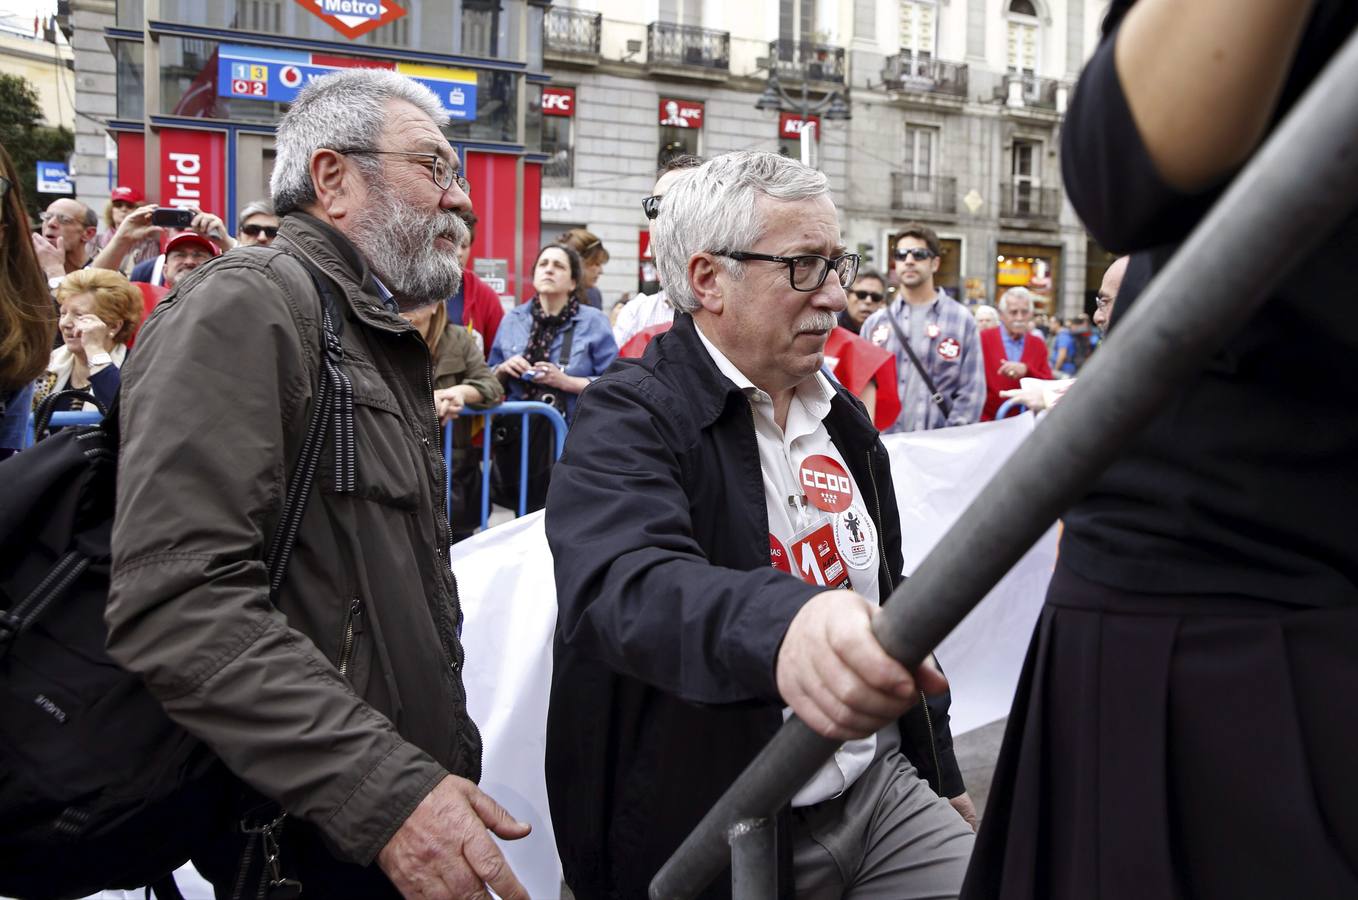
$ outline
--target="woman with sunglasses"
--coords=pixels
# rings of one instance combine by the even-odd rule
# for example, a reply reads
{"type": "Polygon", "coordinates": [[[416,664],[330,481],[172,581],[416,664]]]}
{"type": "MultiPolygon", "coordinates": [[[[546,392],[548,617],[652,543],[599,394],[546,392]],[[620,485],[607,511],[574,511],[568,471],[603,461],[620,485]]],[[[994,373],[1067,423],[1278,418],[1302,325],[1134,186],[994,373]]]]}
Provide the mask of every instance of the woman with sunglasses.
{"type": "Polygon", "coordinates": [[[34,380],[45,371],[56,327],[56,318],[45,276],[28,235],[29,221],[21,195],[17,172],[4,146],[0,143],[0,252],[3,256],[3,266],[0,270],[0,460],[23,447],[34,380]]]}

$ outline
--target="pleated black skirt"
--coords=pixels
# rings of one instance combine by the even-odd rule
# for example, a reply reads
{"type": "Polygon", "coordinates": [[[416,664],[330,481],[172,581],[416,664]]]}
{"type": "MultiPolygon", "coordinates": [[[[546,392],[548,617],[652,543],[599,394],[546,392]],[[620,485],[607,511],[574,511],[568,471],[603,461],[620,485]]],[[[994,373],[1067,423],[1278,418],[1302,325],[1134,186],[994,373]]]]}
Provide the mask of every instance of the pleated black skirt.
{"type": "Polygon", "coordinates": [[[964,900],[1145,900],[1149,898],[1358,898],[1358,608],[1296,609],[1246,599],[1144,595],[1118,591],[1087,581],[1058,564],[1021,676],[963,895],[964,900]]]}

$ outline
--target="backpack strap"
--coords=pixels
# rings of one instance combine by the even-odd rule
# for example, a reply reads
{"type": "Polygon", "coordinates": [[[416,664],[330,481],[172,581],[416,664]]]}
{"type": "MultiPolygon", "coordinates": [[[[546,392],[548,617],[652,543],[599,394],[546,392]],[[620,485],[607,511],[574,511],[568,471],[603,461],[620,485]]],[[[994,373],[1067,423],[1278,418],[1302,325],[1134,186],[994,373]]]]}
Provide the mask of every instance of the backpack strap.
{"type": "Polygon", "coordinates": [[[937,405],[946,419],[951,416],[951,405],[943,394],[939,391],[924,365],[915,352],[908,337],[898,323],[889,306],[885,310],[887,320],[890,324],[898,340],[915,369],[921,377],[929,393],[929,399],[937,405]]]}
{"type": "Polygon", "coordinates": [[[335,488],[338,493],[354,493],[356,489],[356,442],[354,418],[354,394],[351,380],[341,367],[343,352],[340,336],[342,325],[338,303],[330,286],[307,260],[295,256],[306,267],[321,298],[322,335],[319,385],[302,448],[289,481],[283,509],[266,559],[270,574],[270,596],[276,596],[279,591],[324,448],[326,431],[333,430],[335,450],[335,488]]]}

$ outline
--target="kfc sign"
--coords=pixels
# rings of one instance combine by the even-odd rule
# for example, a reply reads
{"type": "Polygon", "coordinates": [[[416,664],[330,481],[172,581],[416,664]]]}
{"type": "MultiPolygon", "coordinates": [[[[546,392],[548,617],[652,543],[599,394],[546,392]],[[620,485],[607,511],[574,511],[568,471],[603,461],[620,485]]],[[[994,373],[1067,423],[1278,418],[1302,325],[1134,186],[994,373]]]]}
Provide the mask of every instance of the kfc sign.
{"type": "Polygon", "coordinates": [[[704,104],[698,101],[689,101],[666,98],[661,98],[659,105],[659,125],[693,129],[701,129],[703,120],[704,104]]]}
{"type": "Polygon", "coordinates": [[[575,92],[574,88],[544,86],[542,93],[542,99],[541,108],[544,115],[564,117],[572,117],[574,112],[575,92]]]}
{"type": "Polygon", "coordinates": [[[811,116],[807,120],[794,113],[781,112],[779,123],[779,133],[780,139],[799,139],[802,131],[807,122],[814,126],[813,137],[819,141],[821,131],[820,120],[818,116],[811,116]]]}

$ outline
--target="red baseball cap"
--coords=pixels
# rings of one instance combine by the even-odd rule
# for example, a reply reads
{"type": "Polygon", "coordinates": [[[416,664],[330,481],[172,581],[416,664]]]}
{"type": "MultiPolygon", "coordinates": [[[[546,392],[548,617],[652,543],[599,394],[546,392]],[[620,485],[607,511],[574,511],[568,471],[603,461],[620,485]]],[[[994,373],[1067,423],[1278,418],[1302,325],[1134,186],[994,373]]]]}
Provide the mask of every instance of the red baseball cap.
{"type": "Polygon", "coordinates": [[[134,188],[129,186],[118,186],[113,191],[110,196],[111,201],[120,201],[132,203],[141,203],[144,198],[141,192],[134,188]]]}
{"type": "Polygon", "coordinates": [[[206,249],[213,257],[220,256],[220,251],[216,244],[205,236],[197,232],[187,231],[176,235],[167,242],[164,253],[168,256],[173,250],[192,244],[206,249]]]}

